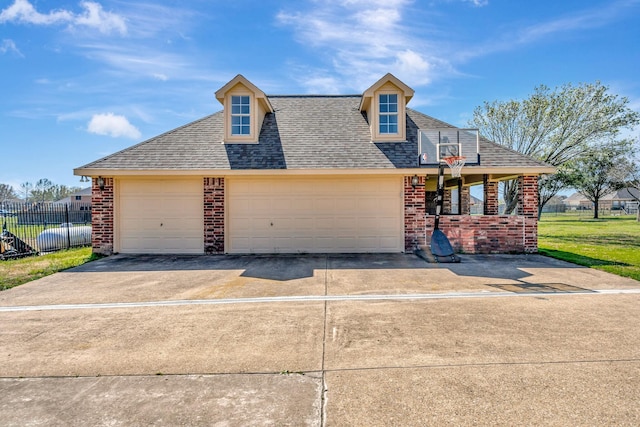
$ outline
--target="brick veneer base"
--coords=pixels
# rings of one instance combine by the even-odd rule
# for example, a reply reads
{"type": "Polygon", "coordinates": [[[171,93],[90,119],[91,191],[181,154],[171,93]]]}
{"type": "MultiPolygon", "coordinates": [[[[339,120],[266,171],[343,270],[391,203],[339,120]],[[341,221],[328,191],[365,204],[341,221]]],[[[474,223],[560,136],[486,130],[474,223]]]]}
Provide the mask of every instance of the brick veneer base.
{"type": "MultiPolygon", "coordinates": [[[[537,253],[537,218],[521,216],[491,216],[487,215],[477,216],[461,215],[463,216],[440,216],[440,228],[449,239],[455,251],[464,253],[475,254],[500,253],[537,253]]],[[[434,220],[434,216],[428,216],[426,220],[426,245],[430,241],[434,220]]]]}

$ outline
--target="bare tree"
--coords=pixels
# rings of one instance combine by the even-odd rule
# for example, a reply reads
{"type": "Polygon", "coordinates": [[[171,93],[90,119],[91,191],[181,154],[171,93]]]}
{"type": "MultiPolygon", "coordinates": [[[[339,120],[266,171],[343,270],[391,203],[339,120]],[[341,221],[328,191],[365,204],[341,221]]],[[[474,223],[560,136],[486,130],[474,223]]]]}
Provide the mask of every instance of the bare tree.
{"type": "Polygon", "coordinates": [[[50,189],[50,196],[53,201],[59,200],[64,198],[82,189],[79,187],[68,187],[65,185],[59,185],[55,184],[50,189]]]}
{"type": "Polygon", "coordinates": [[[31,193],[35,201],[39,202],[52,201],[51,192],[54,185],[50,180],[46,178],[42,178],[37,181],[32,190],[31,193]]]}
{"type": "Polygon", "coordinates": [[[32,192],[34,187],[32,183],[30,182],[25,182],[20,184],[20,194],[24,200],[26,202],[30,202],[32,199],[32,192]]]}
{"type": "Polygon", "coordinates": [[[17,195],[14,189],[11,185],[0,183],[0,202],[4,202],[13,200],[17,198],[17,195]]]}
{"type": "MultiPolygon", "coordinates": [[[[491,140],[553,166],[559,166],[581,155],[592,146],[603,140],[613,139],[623,129],[632,127],[640,123],[640,114],[628,107],[629,102],[627,98],[611,94],[599,81],[593,84],[565,85],[552,91],[546,85],[538,86],[530,97],[521,101],[517,100],[485,102],[482,106],[476,108],[470,125],[479,128],[482,135],[491,140]]],[[[503,190],[506,206],[505,213],[511,213],[517,207],[517,183],[513,181],[505,181],[503,190]]],[[[541,209],[549,198],[563,187],[562,178],[557,184],[554,177],[547,177],[542,182],[541,188],[547,193],[539,200],[541,209]]]]}

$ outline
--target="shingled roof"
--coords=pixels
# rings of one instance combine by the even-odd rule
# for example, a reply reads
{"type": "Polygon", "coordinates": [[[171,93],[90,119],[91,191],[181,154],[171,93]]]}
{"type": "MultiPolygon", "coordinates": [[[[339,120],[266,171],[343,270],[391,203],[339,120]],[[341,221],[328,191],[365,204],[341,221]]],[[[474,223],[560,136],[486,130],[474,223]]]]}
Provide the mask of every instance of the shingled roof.
{"type": "MultiPolygon", "coordinates": [[[[358,110],[362,95],[334,96],[307,96],[268,96],[274,112],[266,115],[257,144],[235,143],[223,143],[223,112],[218,112],[83,166],[76,171],[89,170],[137,171],[152,170],[180,171],[215,170],[301,170],[394,169],[418,168],[418,129],[439,128],[453,126],[411,109],[407,109],[407,142],[372,142],[367,117],[358,110]]],[[[521,168],[539,173],[548,173],[552,168],[541,162],[481,138],[480,144],[481,166],[469,166],[469,168],[521,168]]]]}

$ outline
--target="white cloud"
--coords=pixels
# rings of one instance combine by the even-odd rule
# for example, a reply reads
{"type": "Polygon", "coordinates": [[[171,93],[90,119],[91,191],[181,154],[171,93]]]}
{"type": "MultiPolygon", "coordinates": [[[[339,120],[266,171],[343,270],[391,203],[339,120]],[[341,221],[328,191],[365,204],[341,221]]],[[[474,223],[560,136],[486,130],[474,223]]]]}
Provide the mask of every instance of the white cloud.
{"type": "Polygon", "coordinates": [[[44,14],[37,12],[32,4],[27,0],[15,0],[14,3],[5,9],[0,14],[0,23],[5,22],[15,22],[40,25],[49,25],[61,22],[70,22],[73,18],[73,14],[64,10],[57,10],[44,14]]]}
{"type": "MultiPolygon", "coordinates": [[[[276,23],[291,28],[297,41],[308,49],[313,49],[325,62],[323,72],[295,73],[294,77],[310,91],[318,88],[334,86],[334,80],[340,84],[339,91],[360,91],[389,71],[412,87],[428,85],[438,78],[464,75],[455,68],[473,59],[549,40],[557,35],[587,31],[612,24],[630,14],[639,4],[640,0],[617,0],[604,5],[580,10],[540,22],[513,22],[485,31],[482,39],[464,40],[464,33],[459,38],[445,30],[445,25],[450,25],[450,20],[444,18],[435,7],[414,7],[416,2],[404,0],[314,0],[307,2],[298,2],[276,14],[276,23]]],[[[431,3],[443,2],[463,4],[479,8],[488,6],[489,0],[435,0],[431,3]]]]}
{"type": "Polygon", "coordinates": [[[74,25],[81,25],[98,29],[101,33],[108,34],[114,31],[123,35],[127,33],[127,27],[124,19],[118,15],[113,13],[104,11],[101,5],[94,2],[86,1],[79,4],[85,9],[84,13],[76,16],[74,20],[74,25]]]}
{"type": "Polygon", "coordinates": [[[462,0],[464,1],[472,4],[477,7],[482,7],[488,5],[489,1],[487,0],[462,0]]]}
{"type": "Polygon", "coordinates": [[[116,115],[112,113],[108,113],[104,114],[94,114],[87,127],[88,132],[101,135],[108,135],[116,138],[119,137],[125,137],[133,139],[139,139],[141,135],[140,131],[128,121],[126,117],[121,115],[116,115]]]}
{"type": "Polygon", "coordinates": [[[608,26],[620,19],[627,17],[631,13],[629,9],[638,6],[638,0],[619,0],[606,5],[581,10],[556,18],[530,25],[523,25],[517,30],[507,32],[498,39],[492,39],[480,44],[476,45],[471,49],[462,49],[457,56],[461,61],[480,56],[485,56],[492,53],[512,50],[524,45],[532,44],[565,34],[583,31],[589,31],[593,29],[608,26]]]}
{"type": "Polygon", "coordinates": [[[81,13],[77,14],[67,10],[54,10],[47,13],[40,13],[35,8],[28,0],[14,0],[14,3],[0,12],[0,23],[11,22],[26,24],[41,25],[67,24],[72,27],[82,26],[96,29],[102,33],[107,34],[113,32],[117,32],[123,35],[127,33],[127,27],[124,19],[118,15],[111,12],[106,12],[99,3],[88,1],[81,2],[80,6],[85,10],[81,13]]]}
{"type": "Polygon", "coordinates": [[[1,43],[0,44],[0,53],[14,52],[15,53],[20,56],[24,56],[23,55],[17,47],[14,41],[10,39],[3,39],[1,43]]]}
{"type": "Polygon", "coordinates": [[[407,16],[413,12],[407,9],[411,2],[404,0],[349,0],[345,1],[330,0],[322,2],[313,2],[310,10],[282,11],[276,16],[278,23],[292,27],[297,38],[300,42],[317,49],[331,65],[332,69],[327,75],[314,73],[311,77],[306,73],[297,79],[310,90],[335,86],[336,81],[341,82],[340,91],[362,90],[387,72],[391,72],[409,85],[424,85],[432,81],[435,76],[452,68],[444,55],[438,56],[438,49],[420,37],[420,31],[427,28],[429,24],[423,25],[418,31],[413,23],[415,16],[407,16]]]}

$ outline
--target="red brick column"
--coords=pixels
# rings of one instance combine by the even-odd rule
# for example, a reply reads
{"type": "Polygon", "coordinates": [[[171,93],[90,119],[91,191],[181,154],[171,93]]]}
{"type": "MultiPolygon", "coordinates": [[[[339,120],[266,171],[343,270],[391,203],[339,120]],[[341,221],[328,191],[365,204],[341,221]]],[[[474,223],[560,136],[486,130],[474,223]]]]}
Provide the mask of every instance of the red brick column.
{"type": "Polygon", "coordinates": [[[444,190],[443,199],[443,205],[442,214],[451,214],[452,206],[452,192],[449,188],[444,190]]]}
{"type": "Polygon", "coordinates": [[[520,176],[518,179],[518,206],[517,211],[519,215],[523,215],[529,217],[538,217],[538,176],[520,176]]]}
{"type": "Polygon", "coordinates": [[[204,177],[204,182],[204,243],[205,253],[210,254],[219,254],[224,253],[224,192],[225,178],[204,177]]]}
{"type": "Polygon", "coordinates": [[[466,186],[462,186],[460,192],[461,199],[460,208],[460,214],[463,215],[470,215],[470,200],[471,202],[470,193],[470,187],[466,186]]]}
{"type": "MultiPolygon", "coordinates": [[[[412,176],[404,176],[404,222],[405,252],[413,252],[417,245],[422,245],[426,244],[425,237],[425,191],[424,187],[417,187],[414,189],[411,185],[412,176]]],[[[419,184],[425,184],[425,177],[419,177],[419,184]]]]}
{"type": "Polygon", "coordinates": [[[517,209],[518,215],[525,216],[525,239],[524,250],[528,253],[536,253],[538,246],[537,238],[538,232],[537,222],[538,218],[538,176],[520,176],[518,179],[518,205],[517,209]]]}
{"type": "Polygon", "coordinates": [[[499,182],[490,182],[487,175],[484,175],[484,180],[483,184],[484,190],[484,215],[499,215],[499,201],[498,190],[499,182]]]}
{"type": "Polygon", "coordinates": [[[109,255],[113,254],[114,232],[114,178],[104,178],[104,188],[102,191],[97,183],[97,178],[93,176],[92,181],[92,249],[93,253],[105,255],[109,255]]]}

